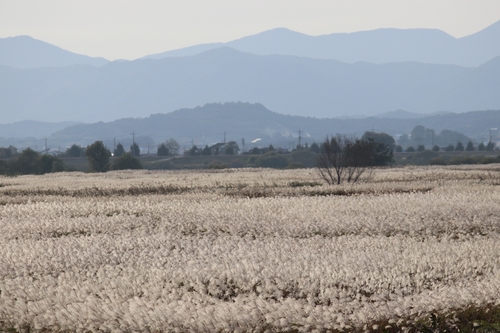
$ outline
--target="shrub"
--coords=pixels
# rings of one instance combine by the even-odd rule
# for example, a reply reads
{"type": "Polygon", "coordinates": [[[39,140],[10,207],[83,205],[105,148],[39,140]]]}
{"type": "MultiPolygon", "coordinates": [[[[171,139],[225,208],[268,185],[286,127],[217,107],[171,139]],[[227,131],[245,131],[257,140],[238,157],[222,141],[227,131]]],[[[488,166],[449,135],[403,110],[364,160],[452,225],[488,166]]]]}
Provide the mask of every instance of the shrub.
{"type": "Polygon", "coordinates": [[[210,169],[224,169],[228,168],[226,164],[223,163],[213,162],[207,167],[210,169]]]}
{"type": "Polygon", "coordinates": [[[437,158],[432,158],[429,162],[430,165],[447,165],[447,162],[441,157],[435,157],[437,158]]]}
{"type": "Polygon", "coordinates": [[[286,168],[288,164],[288,162],[287,158],[274,152],[269,152],[264,155],[258,158],[256,162],[256,163],[259,167],[276,168],[286,168]]]}
{"type": "Polygon", "coordinates": [[[111,165],[111,170],[125,170],[129,169],[134,170],[141,169],[143,168],[141,163],[139,159],[135,157],[130,153],[125,153],[125,154],[115,159],[111,165]]]}
{"type": "Polygon", "coordinates": [[[419,165],[426,165],[430,164],[430,161],[438,157],[440,155],[439,154],[433,151],[429,150],[424,150],[413,155],[412,162],[412,164],[419,165]]]}
{"type": "Polygon", "coordinates": [[[291,163],[297,165],[300,169],[300,167],[304,167],[308,168],[315,167],[316,165],[317,154],[314,153],[308,150],[302,149],[304,150],[300,150],[294,151],[291,155],[291,163]]]}

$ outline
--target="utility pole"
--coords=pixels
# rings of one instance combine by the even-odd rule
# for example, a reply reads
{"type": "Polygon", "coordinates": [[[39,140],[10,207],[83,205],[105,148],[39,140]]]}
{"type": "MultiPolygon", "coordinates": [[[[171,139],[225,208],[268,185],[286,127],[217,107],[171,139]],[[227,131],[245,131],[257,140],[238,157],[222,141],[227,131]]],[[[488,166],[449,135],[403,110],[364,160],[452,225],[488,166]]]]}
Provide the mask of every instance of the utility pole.
{"type": "Polygon", "coordinates": [[[226,132],[224,131],[223,135],[224,133],[224,144],[226,144],[226,132]]]}
{"type": "Polygon", "coordinates": [[[241,139],[242,145],[242,153],[245,152],[245,138],[243,138],[241,139]]]}
{"type": "Polygon", "coordinates": [[[299,134],[298,139],[299,143],[298,146],[300,149],[301,145],[301,139],[302,139],[301,135],[301,131],[299,128],[298,134],[299,134]]]}
{"type": "Polygon", "coordinates": [[[135,144],[135,134],[137,133],[133,132],[131,133],[133,137],[133,144],[135,144]]]}
{"type": "Polygon", "coordinates": [[[113,153],[116,149],[116,138],[114,138],[114,146],[113,153]]]}
{"type": "Polygon", "coordinates": [[[496,128],[490,128],[490,138],[489,142],[492,142],[492,131],[494,131],[498,129],[496,128]]]}
{"type": "Polygon", "coordinates": [[[45,153],[46,155],[48,151],[47,146],[47,139],[45,136],[45,153]]]}

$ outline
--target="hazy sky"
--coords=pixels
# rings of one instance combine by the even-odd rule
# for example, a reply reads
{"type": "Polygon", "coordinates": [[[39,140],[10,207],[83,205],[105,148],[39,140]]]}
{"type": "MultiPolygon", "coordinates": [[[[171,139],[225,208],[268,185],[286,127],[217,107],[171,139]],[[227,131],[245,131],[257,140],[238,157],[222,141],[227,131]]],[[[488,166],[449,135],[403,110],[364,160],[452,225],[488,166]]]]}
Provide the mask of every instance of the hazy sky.
{"type": "Polygon", "coordinates": [[[311,35],[318,35],[339,32],[350,32],[383,28],[434,28],[442,30],[456,37],[460,37],[474,33],[500,20],[500,0],[494,0],[292,0],[87,0],[0,0],[0,37],[28,35],[74,52],[94,56],[101,56],[111,60],[120,58],[134,59],[142,56],[202,43],[224,42],[278,27],[284,27],[311,35]]]}

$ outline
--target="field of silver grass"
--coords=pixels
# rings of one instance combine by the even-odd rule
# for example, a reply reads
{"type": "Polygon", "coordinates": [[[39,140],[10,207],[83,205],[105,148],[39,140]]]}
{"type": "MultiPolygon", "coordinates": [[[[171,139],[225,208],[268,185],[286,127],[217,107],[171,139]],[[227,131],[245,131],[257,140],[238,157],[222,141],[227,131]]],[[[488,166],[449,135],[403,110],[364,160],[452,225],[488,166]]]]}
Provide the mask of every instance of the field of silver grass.
{"type": "Polygon", "coordinates": [[[356,185],[328,186],[322,184],[315,170],[278,170],[256,169],[212,171],[129,171],[100,174],[66,173],[0,179],[0,328],[20,331],[133,332],[265,332],[412,331],[434,318],[444,318],[451,329],[464,309],[496,310],[500,302],[500,166],[490,165],[461,167],[428,167],[375,170],[371,177],[356,185]]]}

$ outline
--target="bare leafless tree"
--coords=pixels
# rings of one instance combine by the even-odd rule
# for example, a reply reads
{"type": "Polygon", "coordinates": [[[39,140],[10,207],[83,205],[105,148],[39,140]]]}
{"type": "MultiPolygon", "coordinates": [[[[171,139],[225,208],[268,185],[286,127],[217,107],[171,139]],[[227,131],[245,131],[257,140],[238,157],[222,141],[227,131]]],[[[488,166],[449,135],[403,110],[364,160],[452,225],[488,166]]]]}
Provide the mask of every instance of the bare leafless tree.
{"type": "Polygon", "coordinates": [[[328,137],[326,138],[321,147],[317,160],[317,168],[320,175],[328,184],[340,184],[344,178],[347,170],[347,160],[346,147],[352,142],[351,138],[345,135],[337,134],[336,136],[328,137]]]}
{"type": "Polygon", "coordinates": [[[386,144],[381,143],[377,143],[372,140],[360,140],[345,135],[337,134],[338,135],[326,138],[321,147],[317,160],[317,168],[320,175],[328,184],[339,184],[344,181],[351,182],[355,182],[359,181],[362,175],[373,166],[382,166],[387,165],[393,162],[392,150],[388,148],[386,144]]]}

